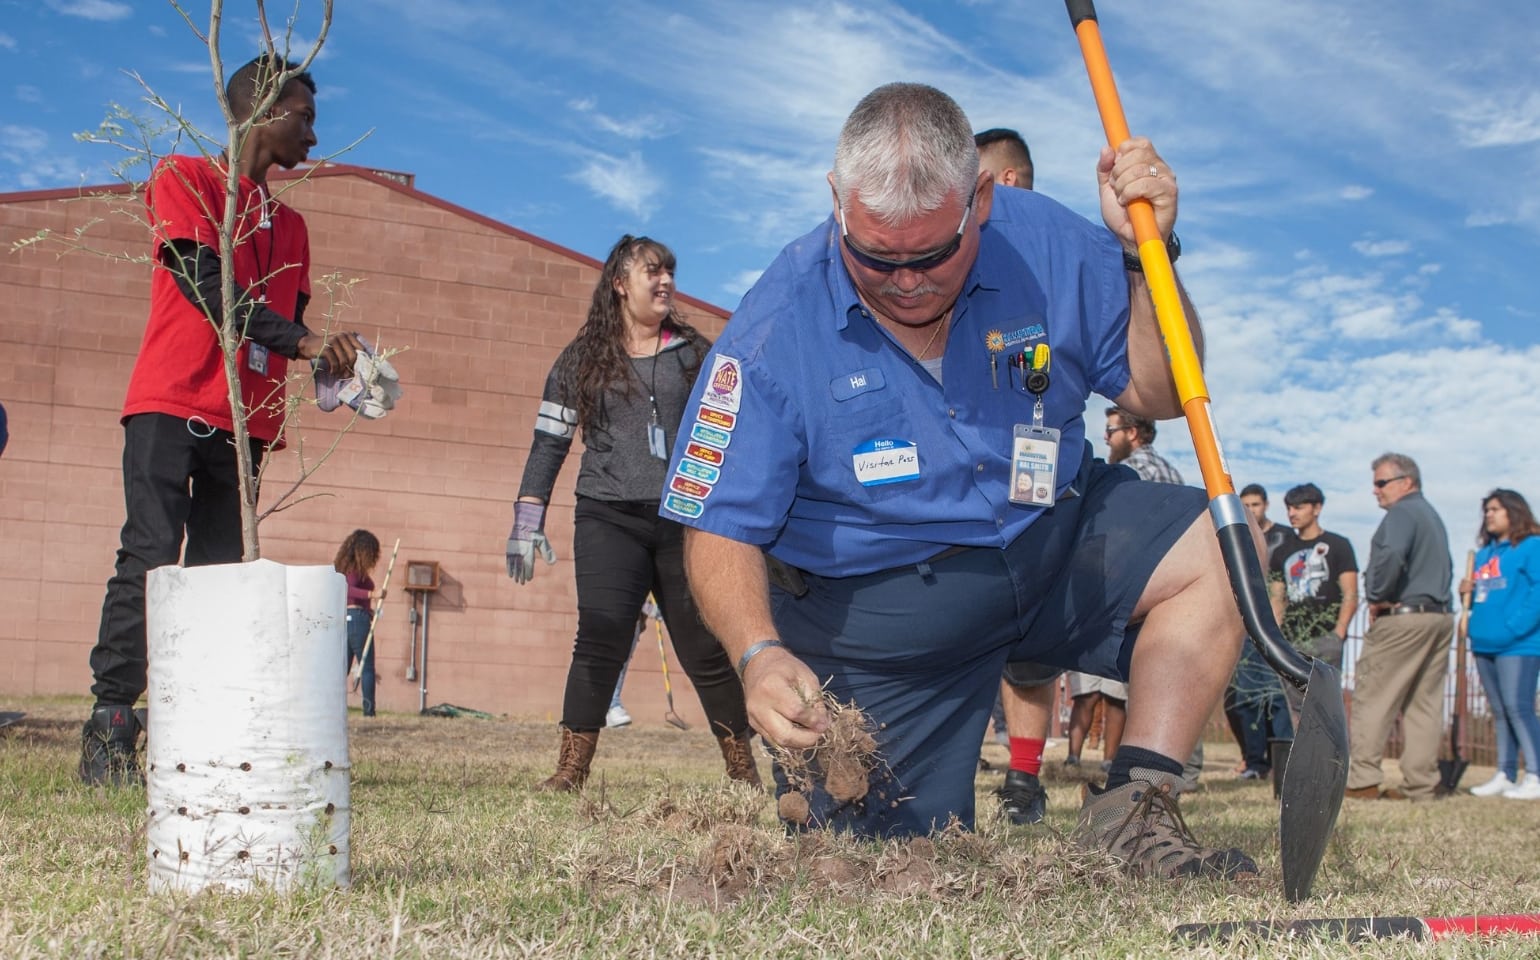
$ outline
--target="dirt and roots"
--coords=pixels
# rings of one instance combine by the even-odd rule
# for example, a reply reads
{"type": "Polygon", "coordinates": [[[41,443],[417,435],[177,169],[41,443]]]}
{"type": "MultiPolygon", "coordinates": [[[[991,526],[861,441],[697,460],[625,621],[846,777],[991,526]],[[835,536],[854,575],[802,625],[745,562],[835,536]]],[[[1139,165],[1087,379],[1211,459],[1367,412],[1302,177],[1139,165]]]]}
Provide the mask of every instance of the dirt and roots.
{"type": "Polygon", "coordinates": [[[835,802],[853,803],[866,798],[871,789],[870,774],[882,765],[875,736],[878,728],[854,703],[843,703],[825,692],[821,697],[831,722],[817,744],[810,749],[794,750],[772,745],[769,750],[786,778],[788,787],[778,800],[778,815],[786,822],[797,825],[806,825],[810,818],[810,797],[815,787],[820,785],[835,802]]]}

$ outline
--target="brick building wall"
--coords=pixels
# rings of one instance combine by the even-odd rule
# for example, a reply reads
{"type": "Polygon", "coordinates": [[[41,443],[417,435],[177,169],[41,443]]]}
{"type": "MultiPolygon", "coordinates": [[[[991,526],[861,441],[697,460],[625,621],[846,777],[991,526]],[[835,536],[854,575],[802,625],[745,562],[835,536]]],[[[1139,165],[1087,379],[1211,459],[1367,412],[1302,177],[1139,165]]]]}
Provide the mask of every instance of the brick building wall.
{"type": "MultiPolygon", "coordinates": [[[[333,165],[293,184],[284,197],[309,224],[315,294],[306,321],[315,329],[329,301],[321,277],[360,278],[338,322],[375,342],[406,350],[395,359],[406,393],[401,405],[381,422],[359,421],[301,490],[308,499],[266,520],[261,529],[264,556],[288,564],[327,564],[348,531],[365,526],[388,548],[400,536],[400,559],[376,637],[380,709],[417,710],[420,684],[404,680],[411,636],[404,565],[411,560],[439,561],[445,586],[430,600],[426,704],[448,702],[495,712],[554,720],[559,713],[576,620],[571,558],[573,489],[580,447],[575,447],[553,496],[546,528],[561,561],[521,588],[506,577],[503,546],[543,384],[551,363],[583,322],[601,264],[363,169],[333,165]]],[[[0,395],[10,414],[11,441],[0,471],[0,694],[86,693],[90,685],[89,656],[122,522],[120,409],[147,313],[148,268],[121,259],[47,246],[11,252],[12,243],[46,228],[64,236],[84,225],[93,249],[136,255],[147,251],[146,231],[126,201],[55,190],[0,197],[0,395]]],[[[329,448],[347,417],[301,406],[299,443],[274,456],[264,481],[264,501],[294,482],[301,450],[311,460],[329,448]]],[[[626,689],[626,703],[641,723],[661,722],[664,699],[655,638],[640,645],[626,689]]],[[[679,297],[686,318],[711,336],[719,333],[726,313],[702,301],[679,297]]],[[[688,721],[704,724],[697,699],[675,663],[671,672],[678,709],[688,721]]]]}

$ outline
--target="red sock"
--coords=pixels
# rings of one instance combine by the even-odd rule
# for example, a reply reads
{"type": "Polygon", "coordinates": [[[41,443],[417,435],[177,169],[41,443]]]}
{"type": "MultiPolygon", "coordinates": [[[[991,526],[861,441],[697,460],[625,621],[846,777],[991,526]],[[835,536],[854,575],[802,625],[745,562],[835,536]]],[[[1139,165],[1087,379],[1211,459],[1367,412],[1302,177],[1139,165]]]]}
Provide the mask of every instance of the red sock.
{"type": "Polygon", "coordinates": [[[1038,776],[1041,771],[1045,740],[1013,737],[1009,738],[1010,759],[1010,769],[1038,776]]]}

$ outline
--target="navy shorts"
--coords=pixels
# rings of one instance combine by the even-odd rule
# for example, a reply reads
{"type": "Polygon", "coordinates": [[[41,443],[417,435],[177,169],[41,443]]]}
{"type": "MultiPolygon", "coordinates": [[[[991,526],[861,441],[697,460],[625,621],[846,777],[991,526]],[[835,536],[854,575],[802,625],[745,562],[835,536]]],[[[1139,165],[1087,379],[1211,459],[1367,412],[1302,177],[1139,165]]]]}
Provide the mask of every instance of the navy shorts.
{"type": "MultiPolygon", "coordinates": [[[[1062,500],[1005,549],[971,548],[928,562],[846,579],[804,575],[808,590],[800,598],[773,586],[772,609],[781,640],[819,676],[838,700],[857,704],[873,721],[884,766],[871,775],[871,790],[864,800],[841,804],[817,789],[810,804],[813,824],[871,837],[913,836],[943,828],[954,819],[969,829],[975,820],[973,784],[978,752],[1006,662],[1021,661],[1126,680],[1138,626],[1128,621],[1155,567],[1208,504],[1202,489],[1143,481],[1130,469],[1087,458],[1073,487],[1083,494],[1062,500]]],[[[779,790],[786,789],[781,770],[775,770],[779,790]]]]}
{"type": "Polygon", "coordinates": [[[1002,678],[1013,687],[1020,689],[1030,689],[1042,687],[1058,679],[1065,671],[1061,668],[1029,661],[1007,661],[1002,678]]]}

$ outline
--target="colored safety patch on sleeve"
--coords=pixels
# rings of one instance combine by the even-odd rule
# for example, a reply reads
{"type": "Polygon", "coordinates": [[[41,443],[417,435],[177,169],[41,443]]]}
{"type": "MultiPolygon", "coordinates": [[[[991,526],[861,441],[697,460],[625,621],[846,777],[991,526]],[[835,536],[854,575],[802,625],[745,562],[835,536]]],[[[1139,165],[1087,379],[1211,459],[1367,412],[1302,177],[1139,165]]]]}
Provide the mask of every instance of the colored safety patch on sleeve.
{"type": "Polygon", "coordinates": [[[742,368],[739,359],[723,355],[713,357],[713,364],[700,400],[704,405],[733,414],[737,413],[740,407],[742,396],[742,368]]]}

